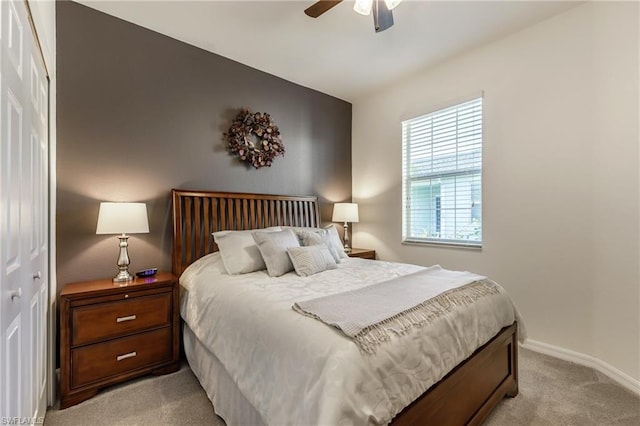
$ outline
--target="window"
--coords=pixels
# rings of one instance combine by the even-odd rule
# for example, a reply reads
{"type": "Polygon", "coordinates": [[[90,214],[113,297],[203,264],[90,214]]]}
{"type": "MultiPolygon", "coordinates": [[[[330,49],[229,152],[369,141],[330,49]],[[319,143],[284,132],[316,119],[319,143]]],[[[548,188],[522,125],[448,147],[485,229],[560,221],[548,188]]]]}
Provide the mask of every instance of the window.
{"type": "Polygon", "coordinates": [[[403,157],[403,242],[456,244],[482,246],[482,97],[402,122],[403,157]]]}

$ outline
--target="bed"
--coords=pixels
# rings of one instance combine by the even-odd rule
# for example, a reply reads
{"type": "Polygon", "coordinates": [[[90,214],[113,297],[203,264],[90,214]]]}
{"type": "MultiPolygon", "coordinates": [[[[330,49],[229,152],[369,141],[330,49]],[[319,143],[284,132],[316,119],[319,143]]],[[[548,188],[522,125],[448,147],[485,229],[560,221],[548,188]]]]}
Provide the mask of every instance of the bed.
{"type": "MultiPolygon", "coordinates": [[[[276,303],[260,303],[254,290],[265,286],[259,272],[237,276],[225,276],[212,233],[224,230],[248,230],[283,226],[316,228],[321,226],[317,197],[306,197],[180,190],[173,190],[173,272],[180,276],[184,294],[182,308],[185,320],[183,338],[186,355],[190,365],[214,405],[216,412],[230,424],[365,424],[390,423],[396,425],[423,424],[480,424],[504,396],[515,397],[518,392],[517,367],[517,316],[487,337],[478,337],[482,343],[454,365],[444,365],[436,381],[423,391],[407,400],[396,397],[403,392],[385,393],[386,398],[372,400],[358,399],[375,387],[374,382],[387,382],[390,376],[406,385],[409,394],[416,392],[415,378],[424,373],[407,373],[406,369],[394,366],[403,364],[396,353],[389,352],[386,362],[370,362],[349,340],[330,327],[293,311],[290,302],[309,291],[293,273],[270,279],[269,283],[286,283],[286,290],[273,292],[276,303]],[[236,305],[220,298],[221,291],[209,285],[192,284],[201,274],[231,295],[229,299],[242,301],[236,305]],[[316,345],[306,358],[299,355],[300,349],[282,336],[297,334],[302,345],[316,345]],[[229,317],[245,318],[256,317],[254,324],[231,327],[223,322],[229,317]],[[314,375],[319,364],[323,380],[302,384],[306,375],[314,375]],[[211,311],[213,317],[198,317],[187,312],[189,304],[197,311],[211,311]],[[311,327],[302,332],[295,327],[299,323],[311,327]],[[342,394],[341,388],[355,387],[354,392],[342,394]],[[282,329],[282,333],[269,337],[272,329],[282,329]],[[361,356],[366,368],[353,361],[361,356]],[[275,327],[270,321],[278,318],[283,322],[275,327]],[[294,288],[299,288],[301,293],[290,295],[294,288]],[[313,337],[305,343],[305,333],[313,337]],[[342,412],[353,409],[359,413],[342,412]],[[287,352],[277,352],[283,346],[287,352]]],[[[421,267],[360,259],[348,259],[339,269],[316,274],[329,283],[351,274],[360,276],[361,280],[383,279],[387,275],[406,275],[421,267]]]]}

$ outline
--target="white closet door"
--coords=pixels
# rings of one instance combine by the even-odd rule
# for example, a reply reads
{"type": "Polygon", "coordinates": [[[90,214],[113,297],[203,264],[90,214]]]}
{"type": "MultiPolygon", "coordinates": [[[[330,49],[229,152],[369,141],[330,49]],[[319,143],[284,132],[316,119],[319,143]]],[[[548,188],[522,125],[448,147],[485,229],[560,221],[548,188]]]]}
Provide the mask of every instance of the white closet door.
{"type": "Polygon", "coordinates": [[[0,331],[2,335],[0,346],[0,417],[18,417],[24,419],[44,416],[46,405],[46,342],[48,274],[48,222],[47,218],[48,202],[48,82],[38,46],[29,21],[25,3],[21,0],[4,1],[0,2],[0,139],[1,143],[0,156],[0,331]]]}

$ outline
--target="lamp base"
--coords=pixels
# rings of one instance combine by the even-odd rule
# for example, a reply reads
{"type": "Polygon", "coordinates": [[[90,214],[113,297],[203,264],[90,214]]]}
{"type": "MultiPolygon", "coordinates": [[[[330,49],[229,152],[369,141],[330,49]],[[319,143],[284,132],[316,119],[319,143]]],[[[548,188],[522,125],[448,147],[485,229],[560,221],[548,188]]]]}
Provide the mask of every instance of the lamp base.
{"type": "Polygon", "coordinates": [[[129,282],[134,280],[134,276],[130,274],[128,270],[122,270],[111,280],[115,283],[129,282]]]}
{"type": "Polygon", "coordinates": [[[349,241],[349,231],[347,222],[345,220],[344,225],[344,249],[345,253],[350,253],[352,249],[351,249],[349,241]]]}
{"type": "Polygon", "coordinates": [[[119,245],[120,249],[117,264],[119,268],[119,273],[111,280],[115,283],[124,283],[129,282],[134,280],[134,276],[129,273],[128,268],[130,261],[127,248],[128,246],[128,236],[125,234],[123,234],[118,237],[120,241],[119,245]]]}

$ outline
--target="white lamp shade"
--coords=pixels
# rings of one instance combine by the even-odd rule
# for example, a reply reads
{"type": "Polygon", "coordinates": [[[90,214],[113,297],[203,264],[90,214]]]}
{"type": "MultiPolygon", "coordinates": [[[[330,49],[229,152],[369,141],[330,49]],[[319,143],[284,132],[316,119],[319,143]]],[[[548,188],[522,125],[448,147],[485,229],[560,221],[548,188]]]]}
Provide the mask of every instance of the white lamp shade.
{"type": "Polygon", "coordinates": [[[107,202],[101,202],[97,222],[96,234],[122,234],[145,233],[149,232],[147,209],[145,203],[129,203],[107,202]]]}
{"type": "Polygon", "coordinates": [[[335,203],[333,211],[332,221],[339,222],[359,222],[358,205],[357,203],[335,203]]]}

